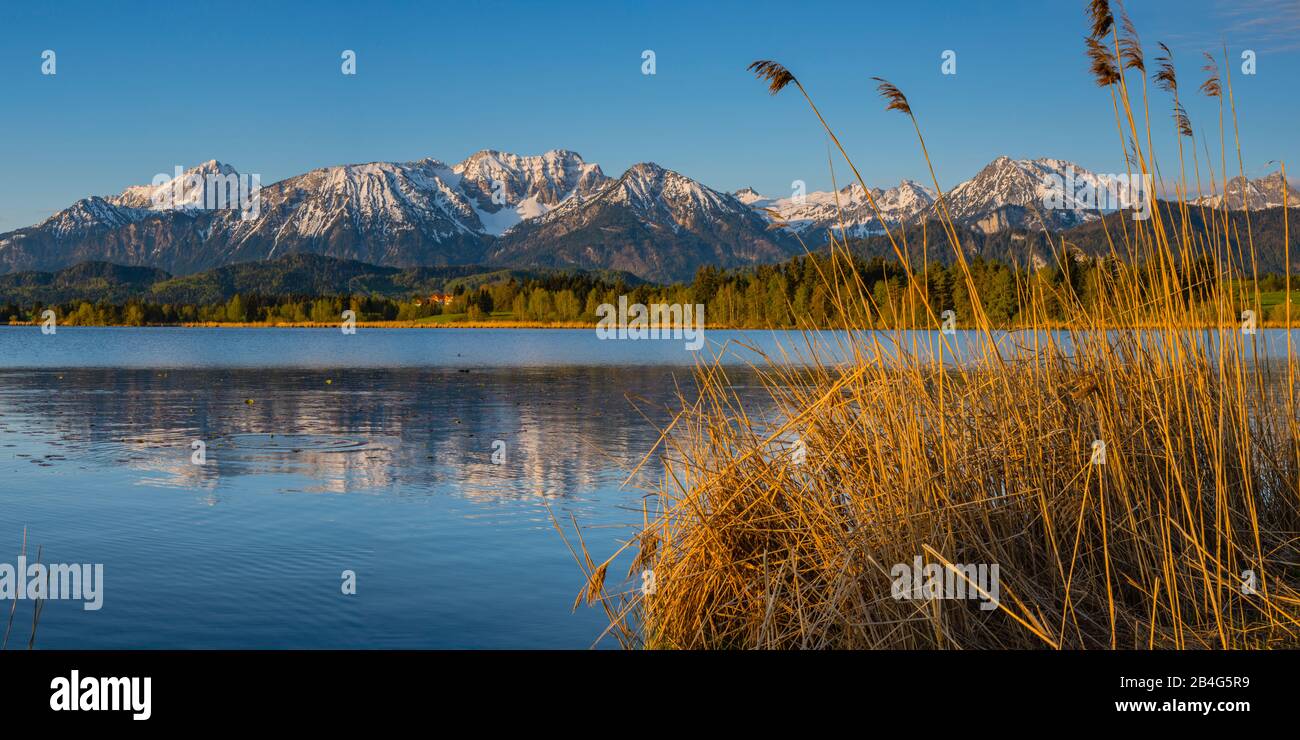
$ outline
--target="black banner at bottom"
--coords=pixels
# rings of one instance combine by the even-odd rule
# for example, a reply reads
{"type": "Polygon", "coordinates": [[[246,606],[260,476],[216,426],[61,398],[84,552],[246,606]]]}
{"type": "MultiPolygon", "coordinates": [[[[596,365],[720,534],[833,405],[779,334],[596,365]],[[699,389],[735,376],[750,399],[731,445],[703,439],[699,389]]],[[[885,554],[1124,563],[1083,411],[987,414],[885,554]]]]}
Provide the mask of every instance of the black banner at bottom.
{"type": "Polygon", "coordinates": [[[833,722],[838,711],[868,722],[873,716],[918,727],[995,728],[1009,721],[1040,720],[1053,725],[1164,726],[1213,721],[1239,727],[1290,720],[1297,702],[1294,677],[1300,652],[1081,653],[1021,652],[702,653],[354,651],[192,651],[89,652],[39,651],[0,653],[0,706],[8,722],[36,721],[48,729],[67,723],[127,723],[131,725],[246,726],[274,718],[310,725],[336,726],[371,720],[446,721],[469,714],[489,723],[541,721],[565,723],[564,714],[584,724],[604,719],[622,723],[643,713],[646,722],[724,709],[729,722],[766,724],[772,711],[791,720],[833,722]]]}

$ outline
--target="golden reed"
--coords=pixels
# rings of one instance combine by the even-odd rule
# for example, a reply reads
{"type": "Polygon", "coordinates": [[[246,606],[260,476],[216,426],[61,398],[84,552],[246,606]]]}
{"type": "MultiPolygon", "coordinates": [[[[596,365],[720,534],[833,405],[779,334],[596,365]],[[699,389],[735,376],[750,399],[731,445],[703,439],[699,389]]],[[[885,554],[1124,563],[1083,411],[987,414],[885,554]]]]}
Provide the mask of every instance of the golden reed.
{"type": "MultiPolygon", "coordinates": [[[[765,390],[762,418],[742,401],[721,364],[702,364],[697,371],[698,394],[682,394],[681,408],[641,465],[662,464],[662,480],[646,499],[643,528],[621,551],[597,563],[578,531],[574,552],[588,579],[578,600],[602,606],[610,618],[608,634],[628,648],[1260,648],[1300,646],[1300,457],[1289,300],[1285,359],[1257,362],[1257,335],[1242,332],[1240,311],[1258,308],[1258,294],[1244,297],[1233,285],[1256,272],[1253,238],[1231,232],[1225,197],[1218,213],[1202,200],[1200,165],[1194,160],[1195,196],[1188,186],[1181,139],[1197,152],[1193,128],[1180,101],[1172,54],[1163,46],[1154,81],[1170,95],[1180,159],[1176,199],[1156,202],[1164,218],[1107,221],[1113,268],[1093,271],[1099,303],[1087,311],[1073,292],[1033,279],[1016,285],[1022,331],[997,337],[982,308],[941,189],[922,245],[907,245],[905,231],[885,230],[909,281],[887,308],[942,324],[910,257],[938,230],[975,299],[964,340],[935,331],[927,337],[879,325],[880,306],[846,260],[833,260],[826,280],[842,313],[880,331],[830,335],[805,326],[799,346],[757,368],[765,390]],[[997,601],[899,598],[891,570],[918,561],[960,575],[963,564],[996,564],[1000,586],[997,601]],[[1211,285],[1189,285],[1196,256],[1212,256],[1219,273],[1211,285]],[[634,556],[626,581],[607,587],[607,571],[624,552],[634,556]],[[1051,302],[1069,307],[1065,324],[1047,319],[1051,302]],[[1207,229],[1189,227],[1192,209],[1202,210],[1207,229]]],[[[1117,23],[1106,0],[1092,0],[1086,52],[1096,82],[1111,93],[1117,130],[1129,167],[1144,176],[1155,172],[1142,45],[1122,9],[1117,23]]],[[[1219,102],[1220,182],[1207,155],[1212,191],[1227,192],[1224,105],[1235,115],[1230,80],[1212,60],[1201,91],[1219,102]]],[[[800,81],[776,61],[750,65],[774,95],[792,85],[801,93],[864,189],[866,184],[800,81]]],[[[913,108],[897,86],[876,78],[888,108],[910,117],[928,164],[930,158],[913,108]]],[[[1061,270],[1074,259],[1059,237],[1052,247],[1061,270]]],[[[845,252],[844,240],[832,237],[832,252],[845,252]]]]}

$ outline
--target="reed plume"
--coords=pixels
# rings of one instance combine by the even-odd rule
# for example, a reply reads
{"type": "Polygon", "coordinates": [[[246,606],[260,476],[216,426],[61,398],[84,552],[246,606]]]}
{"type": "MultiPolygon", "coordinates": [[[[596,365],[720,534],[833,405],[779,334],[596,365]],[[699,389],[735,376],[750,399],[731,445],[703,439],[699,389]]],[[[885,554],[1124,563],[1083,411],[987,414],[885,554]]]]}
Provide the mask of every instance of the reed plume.
{"type": "Polygon", "coordinates": [[[796,78],[782,65],[772,60],[759,60],[750,64],[747,69],[755,73],[758,78],[769,82],[769,94],[775,95],[782,91],[785,87],[792,83],[798,84],[796,78]]]}
{"type": "Polygon", "coordinates": [[[1091,37],[1097,39],[1103,38],[1113,29],[1114,21],[1108,0],[1091,0],[1088,7],[1088,12],[1091,19],[1091,37]]]}
{"type": "Polygon", "coordinates": [[[1201,69],[1209,74],[1199,88],[1201,92],[1209,97],[1218,98],[1222,98],[1222,90],[1217,63],[1213,57],[1207,52],[1202,53],[1207,63],[1201,69]]]}
{"type": "Polygon", "coordinates": [[[1176,95],[1178,86],[1176,72],[1173,62],[1173,54],[1163,42],[1159,42],[1158,45],[1163,53],[1157,56],[1158,69],[1153,78],[1161,89],[1176,95]]]}
{"type": "Polygon", "coordinates": [[[1185,137],[1193,137],[1193,132],[1189,118],[1185,110],[1181,104],[1177,104],[1173,115],[1176,122],[1179,135],[1185,137]]]}
{"type": "Polygon", "coordinates": [[[1145,60],[1139,36],[1127,13],[1121,6],[1121,23],[1122,33],[1119,40],[1120,52],[1120,58],[1125,69],[1136,69],[1145,74],[1145,60]]]}
{"type": "Polygon", "coordinates": [[[905,95],[895,86],[883,78],[877,77],[871,78],[878,82],[877,89],[881,96],[885,98],[887,102],[886,110],[896,110],[912,117],[912,111],[905,95]]]}
{"type": "Polygon", "coordinates": [[[1085,37],[1086,55],[1091,64],[1091,72],[1098,86],[1107,87],[1118,83],[1120,76],[1119,69],[1111,52],[1099,41],[1094,37],[1085,37]]]}

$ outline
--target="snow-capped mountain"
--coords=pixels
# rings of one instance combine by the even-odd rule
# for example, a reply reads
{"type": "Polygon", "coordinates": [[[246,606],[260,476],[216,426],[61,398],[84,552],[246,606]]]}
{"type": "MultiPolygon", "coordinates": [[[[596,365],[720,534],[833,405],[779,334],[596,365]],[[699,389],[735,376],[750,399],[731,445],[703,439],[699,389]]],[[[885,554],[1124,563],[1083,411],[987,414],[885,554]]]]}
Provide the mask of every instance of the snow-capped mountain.
{"type": "Polygon", "coordinates": [[[752,212],[733,197],[709,188],[692,179],[653,163],[646,162],[633,165],[617,180],[589,200],[577,199],[563,205],[552,215],[542,219],[542,223],[555,223],[579,213],[589,213],[593,206],[616,206],[627,209],[648,222],[659,225],[669,225],[672,229],[686,228],[691,229],[704,228],[721,218],[747,218],[752,212]]]}
{"type": "Polygon", "coordinates": [[[233,167],[212,161],[186,171],[179,182],[130,187],[115,197],[86,199],[36,226],[0,235],[0,265],[10,270],[57,269],[88,260],[157,267],[178,275],[236,262],[263,259],[294,252],[310,252],[380,264],[446,264],[480,256],[483,227],[469,197],[458,187],[461,179],[447,164],[428,159],[410,163],[376,163],[322,168],[259,188],[256,212],[243,208],[238,192],[227,192],[224,201],[215,199],[214,188],[239,188],[240,176],[233,167]]]}
{"type": "MultiPolygon", "coordinates": [[[[1001,156],[982,169],[974,178],[961,183],[944,195],[944,205],[954,222],[990,233],[1013,227],[1058,230],[1099,218],[1101,213],[1131,204],[1132,194],[1117,181],[1113,182],[1069,162],[1057,159],[1015,160],[1001,156]]],[[[870,192],[877,202],[874,210],[858,182],[836,191],[824,191],[779,199],[767,198],[748,188],[737,192],[736,196],[804,239],[820,242],[829,230],[839,235],[841,227],[850,239],[884,232],[884,225],[895,226],[919,218],[933,218],[939,215],[936,192],[909,179],[888,190],[873,188],[870,192]]]]}
{"type": "Polygon", "coordinates": [[[736,197],[762,213],[771,222],[797,234],[810,244],[824,241],[826,231],[833,231],[838,236],[842,232],[851,239],[884,232],[881,221],[890,226],[909,220],[926,210],[934,201],[934,192],[910,180],[905,180],[897,186],[889,189],[872,188],[870,194],[875,201],[875,209],[862,186],[854,183],[836,191],[821,191],[795,195],[785,198],[767,198],[748,188],[736,192],[736,197]]]}
{"type": "Polygon", "coordinates": [[[489,250],[490,263],[592,268],[599,267],[623,270],[652,279],[688,280],[703,265],[733,266],[782,260],[801,251],[793,238],[772,231],[755,210],[734,196],[716,191],[680,174],[652,163],[639,163],[591,197],[572,197],[550,212],[508,233],[489,250]]]}
{"type": "Polygon", "coordinates": [[[237,180],[239,173],[231,166],[211,160],[174,176],[164,175],[169,182],[128,187],[120,194],[106,197],[92,196],[78,201],[68,208],[52,216],[34,228],[46,230],[60,239],[69,239],[108,229],[115,229],[167,211],[191,211],[205,209],[205,204],[221,202],[219,197],[238,205],[238,193],[222,188],[237,180]]]}
{"type": "Polygon", "coordinates": [[[423,260],[427,264],[445,264],[456,259],[463,248],[475,245],[483,229],[472,203],[459,187],[460,177],[446,164],[431,158],[408,163],[373,163],[322,168],[262,188],[259,218],[244,219],[231,212],[221,212],[208,237],[211,249],[223,254],[221,263],[267,258],[293,252],[310,252],[380,264],[410,264],[410,260],[423,260]]]}
{"type": "Polygon", "coordinates": [[[380,162],[326,167],[260,187],[254,213],[241,206],[239,187],[249,188],[252,180],[229,165],[210,160],[179,175],[165,172],[150,184],[129,187],[116,196],[86,198],[32,227],[0,235],[0,269],[58,269],[85,260],[100,259],[128,264],[145,264],[181,274],[239,261],[263,259],[294,252],[310,252],[374,263],[406,266],[481,262],[486,244],[525,220],[540,216],[571,197],[589,195],[610,181],[597,165],[584,162],[578,154],[559,150],[531,157],[484,150],[453,166],[431,158],[407,163],[380,162]]]}
{"type": "MultiPolygon", "coordinates": [[[[1229,179],[1225,190],[1227,197],[1227,207],[1231,210],[1242,210],[1248,205],[1251,210],[1284,206],[1284,199],[1288,207],[1300,207],[1300,191],[1285,181],[1280,172],[1251,180],[1239,176],[1229,179]]],[[[1207,206],[1222,207],[1224,203],[1224,194],[1216,194],[1202,197],[1198,202],[1207,206]]]]}
{"type": "Polygon", "coordinates": [[[210,160],[183,172],[163,173],[156,177],[159,183],[129,187],[120,194],[106,199],[115,205],[126,208],[141,209],[145,211],[198,210],[223,202],[237,201],[239,173],[231,166],[215,160],[210,160]]]}
{"type": "Polygon", "coordinates": [[[452,168],[461,178],[461,189],[474,200],[473,204],[486,233],[498,237],[523,221],[541,216],[571,197],[586,197],[596,192],[610,181],[597,164],[584,162],[577,153],[556,149],[539,156],[522,156],[484,149],[452,168]]]}
{"type": "MultiPolygon", "coordinates": [[[[45,230],[59,239],[72,239],[95,231],[117,228],[134,222],[149,214],[145,210],[116,205],[111,200],[96,196],[92,196],[78,201],[68,208],[51,216],[43,222],[32,228],[45,230]]],[[[8,238],[0,238],[0,245],[7,243],[8,238]]]]}
{"type": "Polygon", "coordinates": [[[1104,178],[1068,161],[1056,159],[1014,160],[1002,155],[982,169],[975,177],[958,185],[945,195],[945,204],[954,222],[965,224],[989,233],[1012,227],[1059,230],[1100,218],[1103,213],[1134,205],[1135,194],[1119,180],[1104,178]]]}

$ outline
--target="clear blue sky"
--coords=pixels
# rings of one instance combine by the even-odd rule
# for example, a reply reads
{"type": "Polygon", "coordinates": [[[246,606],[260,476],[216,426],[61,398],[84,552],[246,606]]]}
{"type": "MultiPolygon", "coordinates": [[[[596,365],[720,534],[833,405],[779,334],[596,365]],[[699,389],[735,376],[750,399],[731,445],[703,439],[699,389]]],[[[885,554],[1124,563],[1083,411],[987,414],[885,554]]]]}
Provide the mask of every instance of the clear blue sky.
{"type": "MultiPolygon", "coordinates": [[[[483,147],[529,154],[567,147],[615,175],[636,161],[654,161],[726,191],[745,186],[784,196],[796,178],[819,190],[830,186],[825,137],[792,90],[773,100],[744,68],[752,59],[773,58],[787,65],[806,84],[872,185],[927,175],[905,118],[884,111],[868,77],[886,76],[906,92],[926,132],[943,187],[950,187],[996,156],[1066,158],[1099,172],[1123,171],[1108,96],[1085,74],[1083,0],[854,2],[696,2],[603,0],[599,2],[311,2],[120,3],[50,1],[5,3],[0,10],[0,232],[31,224],[85,195],[114,193],[174,167],[216,158],[270,182],[325,164],[434,157],[452,163],[483,147]],[[343,49],[357,51],[357,76],[340,74],[343,49]],[[957,75],[940,75],[941,52],[957,51],[957,75]],[[41,52],[57,52],[57,75],[41,75],[41,52]],[[656,52],[657,75],[640,74],[644,49],[656,52]]],[[[1233,69],[1248,175],[1262,175],[1276,158],[1300,173],[1296,120],[1300,120],[1300,4],[1293,0],[1132,0],[1130,10],[1151,59],[1160,39],[1174,48],[1188,109],[1197,128],[1214,125],[1212,105],[1193,91],[1202,78],[1200,52],[1227,43],[1233,60],[1247,47],[1257,51],[1258,74],[1248,78],[1233,69]]],[[[1167,128],[1167,98],[1153,89],[1152,117],[1167,128]]]]}

